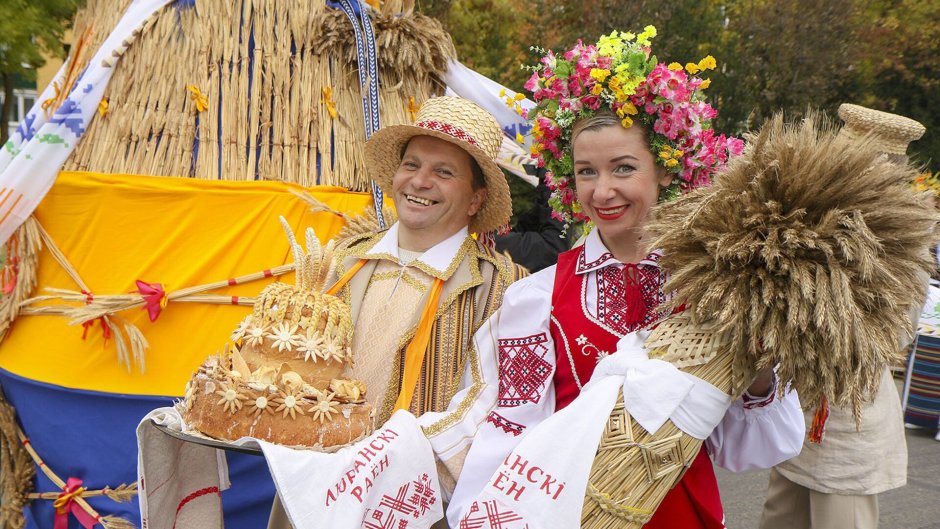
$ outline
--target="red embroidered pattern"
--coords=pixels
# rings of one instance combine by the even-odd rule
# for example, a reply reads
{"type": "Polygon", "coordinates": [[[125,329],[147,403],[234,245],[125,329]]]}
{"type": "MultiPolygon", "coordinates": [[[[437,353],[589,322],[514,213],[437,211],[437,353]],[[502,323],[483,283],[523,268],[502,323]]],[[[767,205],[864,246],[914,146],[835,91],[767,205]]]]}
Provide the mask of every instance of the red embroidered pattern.
{"type": "Polygon", "coordinates": [[[409,524],[408,517],[417,519],[426,514],[437,501],[437,497],[428,474],[422,474],[418,479],[402,485],[394,495],[383,495],[377,509],[372,509],[363,522],[363,529],[406,529],[409,524]]]}
{"type": "Polygon", "coordinates": [[[622,267],[611,265],[598,270],[596,274],[597,302],[597,319],[617,333],[623,335],[635,331],[661,319],[663,315],[654,310],[667,298],[661,288],[667,278],[665,272],[654,266],[640,264],[637,268],[642,295],[646,305],[649,309],[647,316],[638,327],[632,328],[626,324],[625,318],[627,311],[625,300],[625,286],[622,267]]]}
{"type": "Polygon", "coordinates": [[[517,436],[519,435],[524,431],[525,427],[524,425],[511,421],[494,411],[493,411],[486,417],[486,422],[493,424],[497,428],[501,429],[505,432],[517,436]]]}
{"type": "Polygon", "coordinates": [[[477,141],[467,133],[461,129],[456,127],[451,124],[431,120],[427,120],[416,123],[417,127],[423,128],[444,133],[473,145],[479,147],[477,141]]]}
{"type": "Polygon", "coordinates": [[[498,339],[499,355],[499,368],[500,374],[498,403],[499,407],[515,407],[529,402],[536,403],[540,400],[542,387],[551,375],[551,364],[544,359],[549,349],[544,345],[548,340],[545,332],[539,334],[521,338],[498,339]]]}
{"type": "Polygon", "coordinates": [[[614,259],[611,253],[607,252],[603,254],[595,260],[590,263],[585,263],[585,251],[581,251],[578,258],[576,269],[576,273],[582,273],[590,269],[594,268],[610,259],[614,259]]]}
{"type": "Polygon", "coordinates": [[[523,520],[521,516],[508,509],[500,511],[500,507],[495,500],[481,502],[475,501],[470,507],[469,512],[460,520],[459,529],[481,529],[485,527],[487,529],[528,529],[528,524],[511,524],[511,522],[515,522],[523,520]]]}

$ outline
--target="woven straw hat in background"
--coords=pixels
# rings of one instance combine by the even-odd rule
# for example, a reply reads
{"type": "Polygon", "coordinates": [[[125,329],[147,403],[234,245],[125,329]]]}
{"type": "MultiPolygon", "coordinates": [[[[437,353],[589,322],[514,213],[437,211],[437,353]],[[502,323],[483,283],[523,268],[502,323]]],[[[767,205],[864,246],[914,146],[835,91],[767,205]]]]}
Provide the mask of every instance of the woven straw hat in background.
{"type": "Polygon", "coordinates": [[[854,140],[859,140],[870,136],[873,146],[885,153],[899,155],[906,155],[908,144],[922,137],[926,129],[921,123],[909,118],[852,104],[841,104],[838,110],[838,115],[845,123],[844,127],[840,130],[839,135],[854,140]]]}
{"type": "Polygon", "coordinates": [[[415,136],[423,135],[435,137],[457,145],[469,153],[477,162],[482,170],[487,190],[487,196],[479,211],[470,221],[469,231],[473,233],[483,233],[502,227],[508,223],[512,212],[511,199],[508,184],[496,161],[502,138],[501,128],[493,116],[472,102],[458,97],[444,96],[430,99],[423,104],[417,114],[414,125],[396,125],[383,128],[373,135],[365,145],[365,156],[372,177],[386,193],[391,193],[392,179],[400,164],[405,145],[415,136]]]}

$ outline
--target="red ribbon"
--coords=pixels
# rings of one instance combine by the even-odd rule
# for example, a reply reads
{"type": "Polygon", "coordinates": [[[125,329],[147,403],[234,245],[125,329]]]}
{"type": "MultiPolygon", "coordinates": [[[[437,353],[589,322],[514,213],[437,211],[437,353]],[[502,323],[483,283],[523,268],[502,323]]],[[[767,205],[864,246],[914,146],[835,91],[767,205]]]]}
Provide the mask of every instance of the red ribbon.
{"type": "Polygon", "coordinates": [[[145,301],[145,308],[147,311],[151,322],[156,321],[159,316],[161,311],[167,305],[167,296],[161,283],[148,283],[140,280],[136,280],[138,291],[143,297],[145,301]]]}
{"type": "Polygon", "coordinates": [[[55,508],[56,512],[54,520],[54,529],[68,529],[68,516],[70,512],[85,529],[92,529],[97,523],[97,519],[85,511],[74,499],[79,498],[85,490],[82,486],[82,480],[74,477],[69,477],[65,487],[53,504],[55,508]]]}
{"type": "Polygon", "coordinates": [[[624,291],[626,307],[625,322],[628,326],[633,327],[641,324],[645,321],[649,310],[644,299],[641,282],[641,273],[636,264],[627,264],[623,270],[624,276],[624,291]]]}
{"type": "Polygon", "coordinates": [[[83,329],[82,340],[85,340],[87,336],[88,330],[93,326],[96,321],[99,321],[101,325],[103,335],[104,343],[107,344],[107,342],[111,337],[111,332],[110,328],[107,324],[103,316],[90,320],[86,321],[82,323],[83,329]]]}

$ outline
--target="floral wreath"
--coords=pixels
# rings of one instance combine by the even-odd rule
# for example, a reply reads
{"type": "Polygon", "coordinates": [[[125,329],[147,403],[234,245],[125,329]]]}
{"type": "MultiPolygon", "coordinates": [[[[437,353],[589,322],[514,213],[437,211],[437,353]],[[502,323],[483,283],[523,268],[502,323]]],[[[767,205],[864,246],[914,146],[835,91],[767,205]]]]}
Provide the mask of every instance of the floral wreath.
{"type": "Polygon", "coordinates": [[[934,174],[930,172],[925,172],[915,177],[912,182],[912,186],[916,192],[930,192],[934,195],[940,197],[940,174],[934,174]]]}
{"type": "Polygon", "coordinates": [[[547,169],[546,182],[552,193],[550,200],[554,217],[568,224],[588,220],[575,196],[571,150],[571,134],[574,123],[604,110],[615,112],[626,129],[638,120],[648,128],[652,156],[673,175],[672,183],[661,193],[661,200],[667,200],[710,183],[712,175],[726,164],[730,156],[741,154],[744,145],[742,140],[716,133],[711,128],[711,120],[717,116],[717,111],[705,101],[703,92],[711,81],[697,75],[716,67],[716,60],[710,55],[698,62],[685,65],[658,63],[650,48],[650,39],[656,36],[656,28],[648,25],[639,35],[616,31],[600,38],[597,44],[584,45],[580,40],[574,47],[560,55],[535,47],[534,51],[543,55],[538,66],[527,67],[534,72],[524,86],[531,93],[536,106],[523,114],[533,123],[531,153],[539,166],[547,169]]]}

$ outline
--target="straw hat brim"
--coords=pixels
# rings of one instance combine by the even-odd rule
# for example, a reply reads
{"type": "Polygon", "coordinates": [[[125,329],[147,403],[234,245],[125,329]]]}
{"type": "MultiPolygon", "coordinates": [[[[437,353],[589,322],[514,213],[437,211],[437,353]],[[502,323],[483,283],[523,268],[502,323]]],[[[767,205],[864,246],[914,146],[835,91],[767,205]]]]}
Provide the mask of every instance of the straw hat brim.
{"type": "Polygon", "coordinates": [[[409,125],[396,125],[383,128],[374,134],[365,144],[365,157],[372,177],[387,195],[392,193],[392,179],[400,164],[404,146],[415,136],[429,136],[441,139],[462,148],[474,158],[482,170],[487,190],[487,195],[480,209],[471,219],[468,228],[471,233],[482,233],[498,229],[508,224],[512,211],[510,191],[504,174],[495,161],[480,148],[445,133],[409,125]]]}

